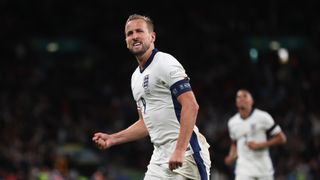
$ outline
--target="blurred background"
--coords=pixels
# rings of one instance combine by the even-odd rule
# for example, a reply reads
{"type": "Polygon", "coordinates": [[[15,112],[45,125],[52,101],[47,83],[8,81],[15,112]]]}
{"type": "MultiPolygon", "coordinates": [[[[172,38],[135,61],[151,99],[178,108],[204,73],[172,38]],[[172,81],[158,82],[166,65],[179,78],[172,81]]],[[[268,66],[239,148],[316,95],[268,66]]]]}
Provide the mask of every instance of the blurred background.
{"type": "Polygon", "coordinates": [[[307,180],[320,179],[320,105],[319,100],[320,31],[319,10],[315,1],[292,2],[287,0],[279,1],[274,0],[245,4],[241,2],[215,1],[170,2],[98,0],[94,1],[30,0],[0,0],[0,179],[10,180],[21,179],[88,179],[129,180],[142,179],[153,149],[148,138],[138,141],[114,147],[107,151],[99,151],[90,140],[95,131],[115,132],[125,128],[137,120],[136,106],[130,90],[130,76],[138,64],[126,48],[124,34],[124,25],[128,16],[133,13],[140,13],[151,17],[154,21],[157,35],[156,46],[159,50],[171,53],[182,63],[191,79],[191,84],[197,98],[200,108],[197,124],[211,145],[212,167],[212,179],[226,180],[233,178],[233,167],[224,166],[223,159],[228,154],[230,140],[227,129],[227,121],[236,111],[234,105],[235,93],[240,88],[248,88],[253,92],[256,107],[268,111],[280,125],[287,136],[289,142],[285,145],[271,148],[270,152],[274,163],[276,180],[307,180]]]}

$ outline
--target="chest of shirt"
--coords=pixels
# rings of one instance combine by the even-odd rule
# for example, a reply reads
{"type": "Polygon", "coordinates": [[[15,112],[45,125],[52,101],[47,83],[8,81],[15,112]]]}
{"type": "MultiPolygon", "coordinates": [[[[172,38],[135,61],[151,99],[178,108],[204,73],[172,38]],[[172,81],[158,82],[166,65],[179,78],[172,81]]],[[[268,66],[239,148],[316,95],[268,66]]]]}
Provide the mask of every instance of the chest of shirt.
{"type": "Polygon", "coordinates": [[[168,94],[170,92],[168,86],[162,79],[158,72],[153,71],[153,68],[149,68],[147,69],[141,73],[140,72],[136,72],[133,77],[131,82],[132,90],[133,95],[136,101],[140,99],[141,97],[146,98],[158,97],[164,94],[168,94]]]}
{"type": "Polygon", "coordinates": [[[235,123],[233,124],[231,128],[231,132],[236,139],[245,138],[251,138],[255,137],[264,136],[265,132],[265,131],[262,124],[259,121],[259,119],[248,119],[244,120],[240,119],[235,123]]]}

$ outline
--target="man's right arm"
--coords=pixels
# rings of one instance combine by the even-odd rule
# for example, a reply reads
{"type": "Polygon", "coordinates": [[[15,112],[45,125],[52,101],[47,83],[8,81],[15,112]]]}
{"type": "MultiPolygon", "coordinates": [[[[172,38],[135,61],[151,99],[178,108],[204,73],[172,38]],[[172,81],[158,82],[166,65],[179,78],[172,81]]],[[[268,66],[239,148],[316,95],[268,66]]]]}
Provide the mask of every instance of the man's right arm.
{"type": "Polygon", "coordinates": [[[224,161],[226,165],[230,165],[236,160],[237,156],[237,146],[235,142],[232,142],[231,144],[229,153],[226,157],[224,161]]]}
{"type": "Polygon", "coordinates": [[[135,123],[128,127],[128,128],[116,133],[112,134],[108,134],[100,132],[94,134],[93,138],[92,139],[97,145],[100,149],[107,149],[111,147],[112,146],[129,142],[144,138],[144,137],[148,136],[148,132],[143,120],[141,112],[139,110],[139,118],[135,123]]]}

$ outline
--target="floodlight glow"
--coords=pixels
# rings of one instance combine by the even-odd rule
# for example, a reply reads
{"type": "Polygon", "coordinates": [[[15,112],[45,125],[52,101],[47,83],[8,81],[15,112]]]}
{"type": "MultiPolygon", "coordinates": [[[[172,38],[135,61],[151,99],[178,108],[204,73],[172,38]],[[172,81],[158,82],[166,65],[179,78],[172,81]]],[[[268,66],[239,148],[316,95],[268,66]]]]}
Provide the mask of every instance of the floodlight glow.
{"type": "Polygon", "coordinates": [[[58,43],[53,42],[49,42],[51,43],[48,43],[47,47],[47,51],[51,53],[58,51],[59,47],[58,43]]]}
{"type": "Polygon", "coordinates": [[[289,60],[289,54],[288,50],[284,48],[280,48],[278,51],[278,53],[279,59],[281,64],[287,64],[289,60]]]}
{"type": "Polygon", "coordinates": [[[273,50],[278,50],[280,47],[280,43],[277,41],[271,41],[269,45],[270,49],[273,50]]]}

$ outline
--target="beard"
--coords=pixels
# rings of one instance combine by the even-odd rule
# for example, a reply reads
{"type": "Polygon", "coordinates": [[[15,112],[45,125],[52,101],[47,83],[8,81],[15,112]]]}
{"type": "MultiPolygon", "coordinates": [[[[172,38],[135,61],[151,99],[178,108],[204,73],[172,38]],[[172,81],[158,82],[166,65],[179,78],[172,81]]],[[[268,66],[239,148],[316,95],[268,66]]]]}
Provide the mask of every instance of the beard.
{"type": "Polygon", "coordinates": [[[247,109],[247,106],[243,104],[239,103],[239,105],[237,102],[236,106],[239,110],[243,110],[247,109]]]}
{"type": "Polygon", "coordinates": [[[239,111],[240,110],[243,110],[248,109],[246,107],[242,106],[238,106],[239,111]]]}
{"type": "Polygon", "coordinates": [[[142,44],[142,47],[140,49],[136,50],[134,49],[136,48],[133,48],[129,49],[131,53],[135,56],[141,56],[146,53],[149,48],[150,48],[150,44],[142,44]]]}

